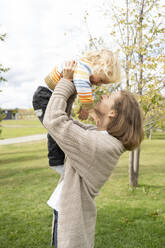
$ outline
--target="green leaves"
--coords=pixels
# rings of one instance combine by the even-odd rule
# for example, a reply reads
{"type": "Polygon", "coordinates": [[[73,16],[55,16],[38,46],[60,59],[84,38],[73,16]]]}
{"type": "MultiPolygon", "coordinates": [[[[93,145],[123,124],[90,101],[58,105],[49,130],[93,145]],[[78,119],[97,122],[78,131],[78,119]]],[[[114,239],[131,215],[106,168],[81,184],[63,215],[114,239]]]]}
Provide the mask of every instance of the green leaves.
{"type": "MultiPolygon", "coordinates": [[[[10,68],[4,68],[2,64],[0,64],[0,74],[3,73],[7,72],[10,68]]],[[[0,40],[3,41],[4,41],[4,40],[6,36],[6,34],[0,34],[0,40]]],[[[3,81],[7,81],[1,74],[0,77],[0,82],[3,81]]]]}
{"type": "Polygon", "coordinates": [[[125,75],[125,86],[131,91],[138,94],[138,100],[144,112],[144,117],[145,119],[144,124],[147,128],[157,126],[162,119],[163,113],[165,116],[165,102],[161,93],[161,90],[165,84],[164,71],[165,71],[163,51],[164,38],[162,37],[162,33],[164,33],[164,26],[162,21],[163,15],[163,9],[157,1],[153,0],[141,1],[131,0],[126,2],[125,7],[120,8],[119,6],[114,7],[112,20],[114,20],[113,30],[111,31],[111,35],[118,38],[118,41],[121,48],[122,65],[125,75]]]}
{"type": "MultiPolygon", "coordinates": [[[[2,74],[1,76],[1,74],[6,72],[10,69],[8,68],[4,68],[2,64],[0,64],[0,65],[0,82],[4,81],[3,82],[7,81],[3,76],[2,74]]],[[[3,118],[4,119],[6,115],[5,114],[0,108],[0,120],[1,122],[3,118]]],[[[0,34],[0,41],[4,41],[6,36],[6,34],[0,34]]],[[[1,131],[0,129],[0,133],[1,135],[1,131]]],[[[1,93],[1,89],[0,91],[1,93]]]]}
{"type": "Polygon", "coordinates": [[[4,41],[7,35],[6,33],[4,34],[0,34],[0,40],[3,41],[4,41]]]}

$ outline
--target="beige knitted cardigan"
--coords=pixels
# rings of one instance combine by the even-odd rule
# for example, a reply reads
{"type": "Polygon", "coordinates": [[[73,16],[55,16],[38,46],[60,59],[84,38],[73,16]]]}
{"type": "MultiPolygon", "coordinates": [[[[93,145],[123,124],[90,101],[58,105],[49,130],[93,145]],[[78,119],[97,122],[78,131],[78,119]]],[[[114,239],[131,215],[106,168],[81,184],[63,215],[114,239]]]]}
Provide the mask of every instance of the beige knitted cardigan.
{"type": "Polygon", "coordinates": [[[94,240],[96,217],[96,208],[94,200],[100,189],[108,179],[117,163],[120,156],[124,150],[124,148],[121,142],[107,133],[97,131],[95,126],[91,125],[87,125],[69,118],[67,112],[72,103],[72,95],[75,94],[75,88],[74,84],[62,78],[57,85],[51,97],[46,110],[44,120],[43,122],[48,131],[58,144],[67,156],[65,164],[65,172],[63,178],[63,185],[60,202],[60,207],[58,221],[58,237],[57,235],[58,248],[94,248],[94,240]]]}

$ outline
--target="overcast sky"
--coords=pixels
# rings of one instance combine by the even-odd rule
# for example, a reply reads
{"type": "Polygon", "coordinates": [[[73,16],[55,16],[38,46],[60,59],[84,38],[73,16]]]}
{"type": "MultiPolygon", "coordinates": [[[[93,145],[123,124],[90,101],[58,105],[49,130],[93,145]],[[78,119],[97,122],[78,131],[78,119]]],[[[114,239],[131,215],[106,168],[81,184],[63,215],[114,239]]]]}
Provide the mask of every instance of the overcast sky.
{"type": "Polygon", "coordinates": [[[10,67],[10,71],[3,75],[7,78],[8,82],[0,85],[2,91],[0,94],[0,108],[28,108],[32,106],[31,103],[33,93],[37,86],[44,84],[43,79],[51,70],[56,64],[70,58],[74,57],[80,53],[88,42],[89,37],[86,26],[84,22],[84,18],[85,11],[89,11],[89,28],[93,36],[101,36],[106,32],[107,26],[106,20],[100,12],[98,6],[101,6],[103,1],[99,0],[29,0],[0,0],[0,6],[1,10],[0,19],[0,33],[7,32],[7,37],[4,42],[0,42],[0,63],[6,67],[10,67]]]}
{"type": "MultiPolygon", "coordinates": [[[[52,69],[57,64],[65,60],[77,57],[89,42],[89,34],[83,18],[87,10],[88,14],[88,27],[93,37],[106,37],[107,43],[107,47],[115,51],[118,46],[110,40],[110,36],[111,18],[104,16],[100,10],[106,3],[109,4],[110,0],[0,0],[0,33],[7,33],[7,37],[4,42],[0,42],[0,63],[5,67],[10,67],[10,70],[3,76],[9,81],[6,83],[1,83],[0,88],[3,92],[0,92],[0,108],[28,108],[32,107],[32,97],[35,90],[39,85],[44,85],[44,78],[52,69]]],[[[118,0],[119,6],[126,3],[124,0],[118,0]]]]}

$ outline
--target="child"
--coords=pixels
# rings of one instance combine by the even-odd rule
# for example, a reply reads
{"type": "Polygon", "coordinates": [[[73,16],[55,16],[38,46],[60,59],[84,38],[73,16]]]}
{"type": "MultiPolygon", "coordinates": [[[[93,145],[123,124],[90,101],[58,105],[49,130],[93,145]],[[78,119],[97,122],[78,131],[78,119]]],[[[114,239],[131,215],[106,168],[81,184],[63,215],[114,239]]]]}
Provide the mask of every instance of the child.
{"type": "MultiPolygon", "coordinates": [[[[92,86],[94,85],[99,86],[103,84],[107,84],[116,82],[120,80],[120,67],[118,59],[117,54],[111,51],[106,49],[89,52],[82,58],[77,61],[77,65],[73,77],[73,81],[77,91],[81,106],[79,113],[79,119],[84,120],[88,118],[88,114],[93,117],[95,116],[94,105],[94,98],[92,92],[92,86]]],[[[45,78],[45,82],[49,88],[39,86],[33,97],[33,106],[36,113],[41,122],[43,122],[44,114],[50,97],[55,87],[58,82],[63,76],[63,64],[54,68],[52,72],[45,78]]],[[[57,171],[62,174],[63,170],[64,158],[65,156],[63,152],[48,133],[48,151],[49,165],[57,171]]]]}

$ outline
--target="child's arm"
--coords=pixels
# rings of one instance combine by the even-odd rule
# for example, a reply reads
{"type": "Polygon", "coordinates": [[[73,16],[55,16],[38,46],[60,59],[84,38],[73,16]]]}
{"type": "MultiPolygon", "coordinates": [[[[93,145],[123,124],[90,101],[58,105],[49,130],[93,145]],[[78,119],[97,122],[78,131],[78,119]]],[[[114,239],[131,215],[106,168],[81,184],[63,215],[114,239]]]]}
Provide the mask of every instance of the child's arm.
{"type": "Polygon", "coordinates": [[[59,67],[55,67],[45,78],[45,82],[50,89],[53,90],[54,90],[56,85],[63,76],[62,73],[62,66],[61,68],[59,67]]]}
{"type": "Polygon", "coordinates": [[[78,116],[80,120],[86,120],[88,119],[89,111],[93,111],[92,110],[94,106],[94,103],[92,94],[83,96],[82,95],[81,93],[77,92],[78,94],[81,105],[80,109],[78,113],[78,116]]]}
{"type": "Polygon", "coordinates": [[[91,72],[87,65],[84,66],[83,64],[78,64],[76,70],[75,70],[73,79],[76,89],[81,105],[81,107],[78,113],[81,120],[85,120],[88,118],[89,110],[91,110],[94,106],[94,100],[93,98],[91,84],[89,78],[91,72]]]}

